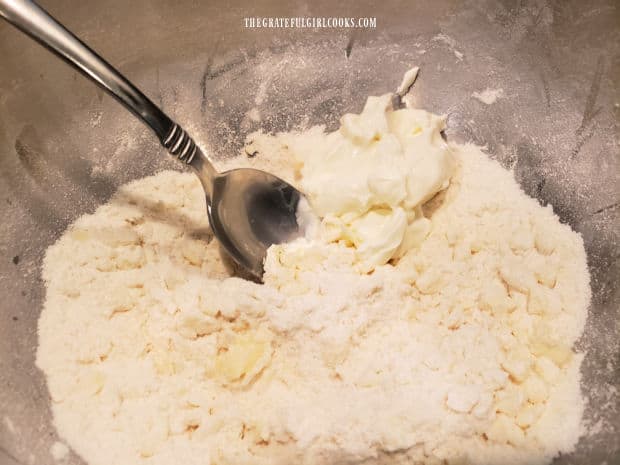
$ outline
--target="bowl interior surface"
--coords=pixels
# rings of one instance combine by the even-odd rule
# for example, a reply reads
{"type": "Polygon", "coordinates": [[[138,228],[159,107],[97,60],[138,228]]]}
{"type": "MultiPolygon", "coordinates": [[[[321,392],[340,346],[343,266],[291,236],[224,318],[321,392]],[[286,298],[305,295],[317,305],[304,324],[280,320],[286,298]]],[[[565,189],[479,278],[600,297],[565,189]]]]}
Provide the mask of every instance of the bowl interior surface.
{"type": "MultiPolygon", "coordinates": [[[[525,191],[545,205],[551,203],[561,219],[583,235],[592,279],[593,298],[586,330],[578,348],[588,351],[582,367],[582,388],[588,401],[585,420],[589,430],[574,453],[557,458],[554,464],[611,464],[620,461],[620,246],[620,154],[619,145],[620,7],[614,0],[522,1],[453,0],[332,2],[325,0],[311,2],[152,0],[83,2],[48,0],[40,3],[123,72],[190,132],[215,161],[240,153],[247,135],[256,130],[281,131],[321,124],[334,130],[342,113],[361,110],[366,97],[394,91],[406,70],[415,65],[422,68],[412,94],[416,106],[448,116],[447,138],[460,142],[471,141],[487,147],[490,154],[513,172],[525,191]],[[245,29],[244,18],[251,17],[377,17],[376,29],[245,29]],[[471,96],[486,89],[502,89],[502,97],[489,106],[471,96]],[[255,107],[261,112],[261,122],[255,122],[248,114],[255,107]]],[[[42,373],[34,365],[37,341],[36,328],[45,293],[40,266],[45,251],[76,218],[104,203],[121,184],[166,169],[184,169],[160,148],[155,137],[116,102],[63,63],[5,23],[0,23],[0,207],[3,217],[0,244],[0,464],[53,464],[50,447],[58,439],[51,421],[50,402],[42,373]]],[[[84,463],[72,454],[65,463],[75,465],[84,463]]]]}

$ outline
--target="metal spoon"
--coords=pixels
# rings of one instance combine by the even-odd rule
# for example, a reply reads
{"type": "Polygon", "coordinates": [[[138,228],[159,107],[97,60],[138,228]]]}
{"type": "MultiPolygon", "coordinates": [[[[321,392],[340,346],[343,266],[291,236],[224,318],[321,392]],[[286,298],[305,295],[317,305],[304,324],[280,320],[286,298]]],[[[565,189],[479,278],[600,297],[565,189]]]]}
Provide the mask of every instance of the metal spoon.
{"type": "Polygon", "coordinates": [[[296,218],[297,206],[303,194],[278,177],[263,171],[252,169],[239,169],[218,173],[212,164],[188,134],[131,83],[109,64],[35,3],[29,0],[0,0],[0,16],[65,60],[109,93],[154,131],[161,143],[170,153],[194,169],[202,184],[206,197],[208,217],[214,234],[234,260],[252,275],[260,279],[263,273],[263,262],[268,248],[271,244],[286,242],[300,235],[301,231],[296,218]]]}

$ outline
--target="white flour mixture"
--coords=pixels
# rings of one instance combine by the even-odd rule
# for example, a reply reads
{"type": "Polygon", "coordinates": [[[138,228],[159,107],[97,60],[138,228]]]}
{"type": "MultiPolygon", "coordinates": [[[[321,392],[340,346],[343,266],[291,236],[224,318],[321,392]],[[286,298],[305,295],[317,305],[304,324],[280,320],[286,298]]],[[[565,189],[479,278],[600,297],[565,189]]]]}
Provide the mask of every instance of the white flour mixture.
{"type": "Polygon", "coordinates": [[[579,367],[583,356],[570,349],[583,330],[590,294],[585,252],[580,236],[520,190],[512,175],[474,146],[445,145],[439,135],[445,120],[420,110],[386,111],[389,97],[370,98],[362,115],[345,115],[340,131],[327,135],[320,129],[274,136],[254,134],[249,145],[256,158],[232,160],[231,164],[263,167],[302,187],[322,222],[313,237],[269,249],[264,286],[231,277],[209,232],[202,189],[194,175],[168,172],[131,183],[93,214],[81,217],[48,251],[43,265],[48,295],[39,324],[38,364],[47,377],[56,427],[64,440],[91,465],[183,465],[504,464],[542,464],[573,448],[580,435],[583,403],[579,387],[579,367]]]}

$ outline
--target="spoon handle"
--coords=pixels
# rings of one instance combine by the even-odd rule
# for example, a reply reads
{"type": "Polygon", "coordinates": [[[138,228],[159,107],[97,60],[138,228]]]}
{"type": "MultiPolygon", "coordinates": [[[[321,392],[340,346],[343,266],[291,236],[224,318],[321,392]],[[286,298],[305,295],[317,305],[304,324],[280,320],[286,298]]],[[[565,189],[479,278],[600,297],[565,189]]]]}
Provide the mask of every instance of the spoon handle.
{"type": "Polygon", "coordinates": [[[209,198],[211,193],[211,185],[216,172],[213,166],[187,133],[119,72],[32,0],[0,0],[0,16],[56,54],[89,78],[114,97],[155,132],[161,143],[170,153],[196,169],[209,198]]]}

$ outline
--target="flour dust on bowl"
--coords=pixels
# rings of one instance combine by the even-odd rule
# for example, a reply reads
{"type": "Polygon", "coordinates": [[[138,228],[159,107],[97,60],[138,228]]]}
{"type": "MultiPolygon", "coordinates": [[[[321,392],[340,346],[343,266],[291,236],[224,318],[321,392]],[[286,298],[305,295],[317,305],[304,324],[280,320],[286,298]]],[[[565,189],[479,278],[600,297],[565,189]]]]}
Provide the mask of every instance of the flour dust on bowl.
{"type": "MultiPolygon", "coordinates": [[[[0,265],[7,295],[2,312],[12,330],[0,341],[0,361],[6,379],[0,390],[0,445],[19,463],[388,464],[396,463],[532,464],[613,463],[617,456],[616,346],[617,290],[613,262],[617,217],[614,205],[614,157],[602,158],[615,146],[598,124],[607,124],[610,113],[602,102],[610,95],[606,58],[590,67],[593,82],[571,76],[575,86],[569,96],[563,81],[543,67],[537,71],[509,43],[491,39],[512,31],[512,41],[529,16],[521,12],[470,8],[468,15],[436,3],[418,19],[394,14],[390,36],[307,35],[274,46],[277,36],[242,31],[240,39],[225,38],[216,51],[191,40],[192,33],[162,50],[157,62],[125,61],[119,47],[110,57],[176,118],[205,123],[189,129],[215,157],[218,170],[245,167],[268,170],[306,193],[308,234],[288,244],[273,246],[266,255],[264,285],[233,276],[236,270],[220,251],[204,213],[204,195],[199,182],[176,168],[110,101],[102,100],[86,84],[67,102],[88,109],[76,120],[58,115],[55,126],[42,126],[36,113],[57,114],[48,101],[70,76],[49,62],[54,78],[35,113],[20,96],[26,84],[36,97],[39,84],[0,78],[0,87],[13,89],[0,102],[7,118],[1,122],[0,146],[9,148],[0,162],[1,187],[9,219],[7,264],[0,265]],[[393,109],[387,94],[414,64],[421,67],[414,88],[402,98],[406,108],[393,109]],[[585,104],[601,108],[580,130],[580,150],[566,163],[585,104]],[[528,102],[534,75],[542,73],[549,89],[549,107],[544,97],[528,102]],[[227,40],[258,40],[244,55],[228,48],[227,40]],[[610,170],[590,176],[594,150],[610,170]],[[75,146],[60,145],[60,134],[73,127],[75,146]],[[171,62],[181,49],[196,51],[194,56],[171,62]],[[510,73],[497,64],[511,55],[510,73]],[[36,242],[20,233],[32,229],[36,242]]],[[[558,34],[570,26],[559,11],[543,8],[538,25],[558,34]]],[[[154,2],[137,34],[147,34],[149,24],[166,11],[166,3],[154,2]]],[[[19,61],[25,66],[40,59],[34,48],[19,61]]],[[[202,30],[198,21],[179,13],[190,30],[202,30]]],[[[571,49],[551,42],[552,56],[571,49]]]]}

